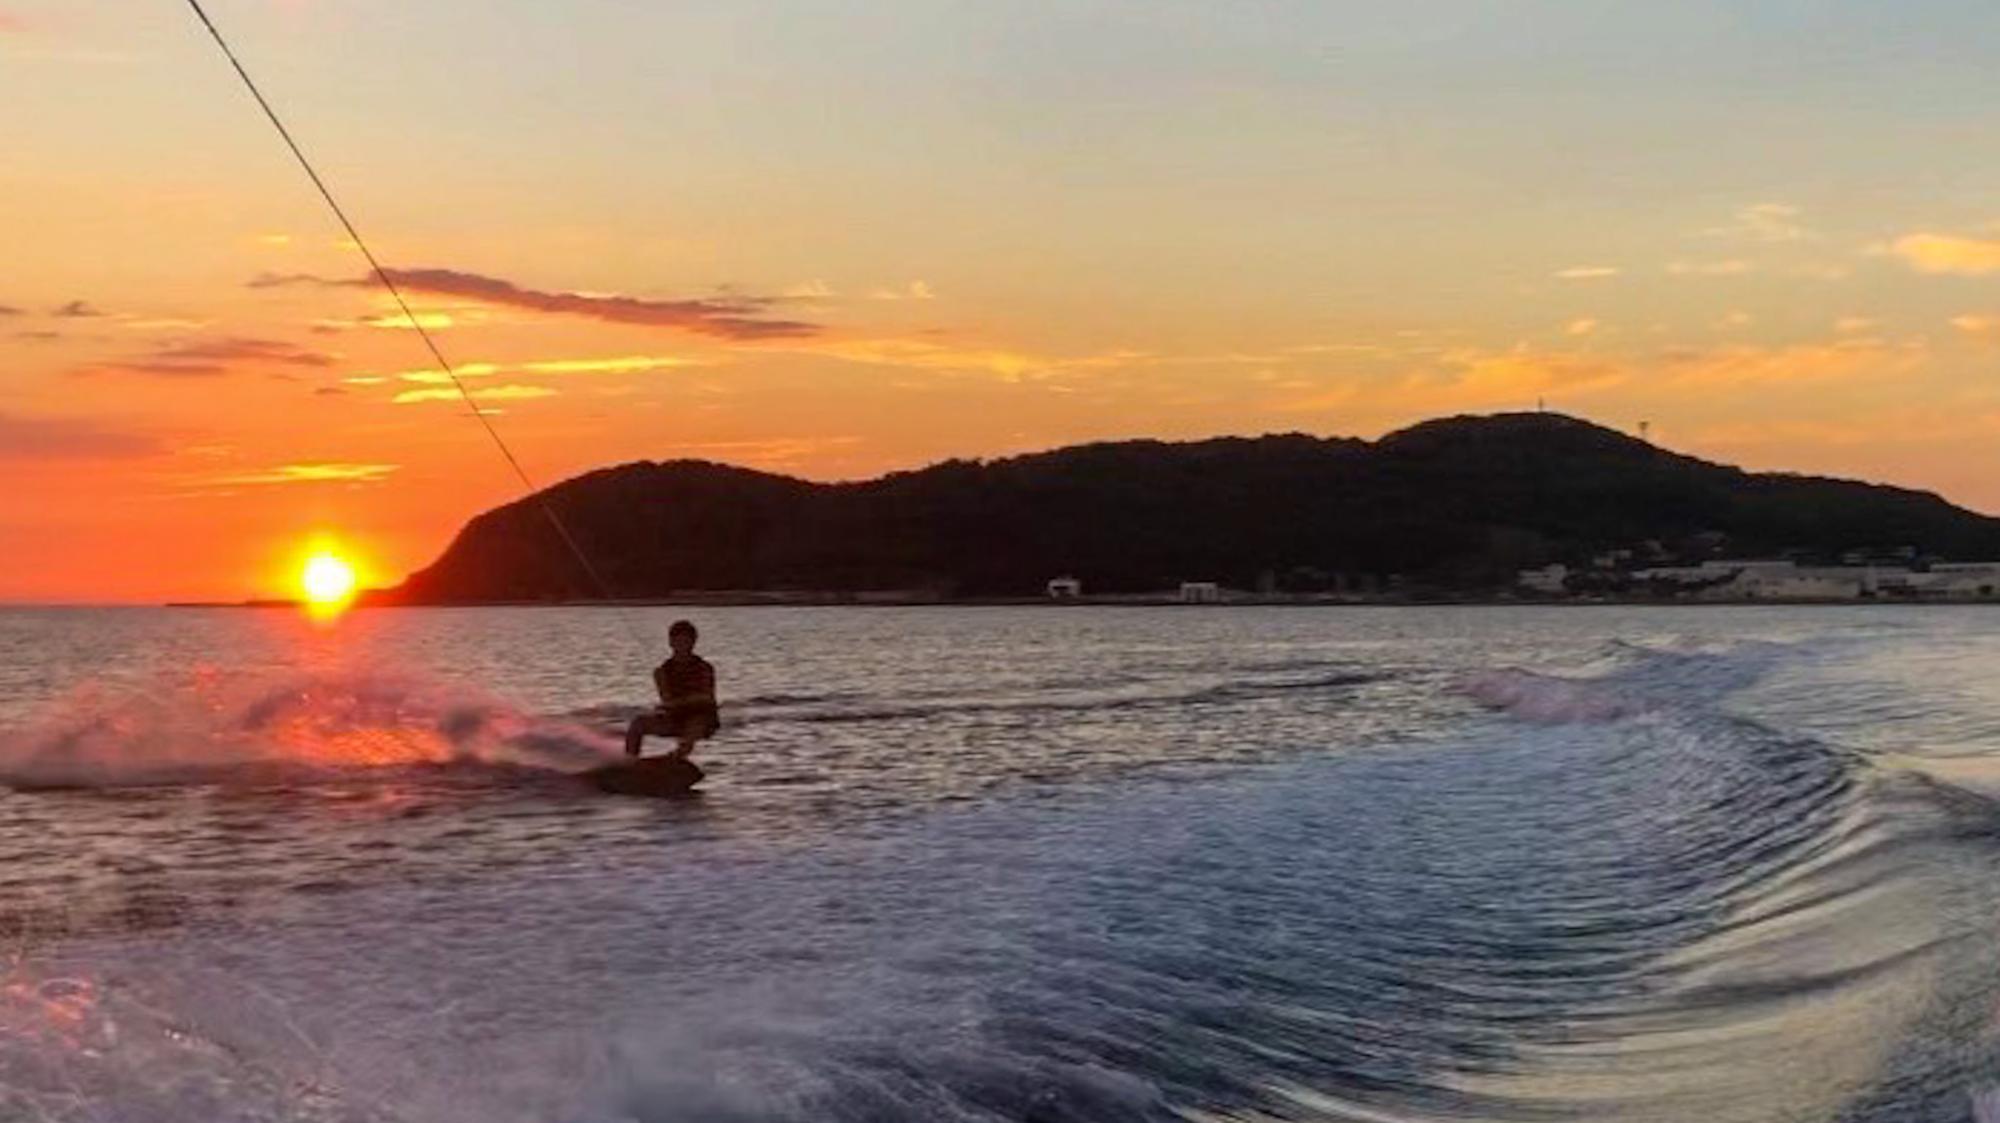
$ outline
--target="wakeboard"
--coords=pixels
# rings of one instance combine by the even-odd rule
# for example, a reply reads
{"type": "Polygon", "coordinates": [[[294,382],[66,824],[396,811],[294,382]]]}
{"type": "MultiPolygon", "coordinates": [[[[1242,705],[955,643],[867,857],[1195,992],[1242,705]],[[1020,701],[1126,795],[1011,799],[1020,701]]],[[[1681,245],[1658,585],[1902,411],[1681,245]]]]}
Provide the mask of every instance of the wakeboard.
{"type": "Polygon", "coordinates": [[[580,774],[581,779],[600,791],[615,794],[667,798],[686,797],[694,794],[693,789],[704,777],[703,771],[691,761],[670,756],[641,759],[599,767],[580,774]]]}

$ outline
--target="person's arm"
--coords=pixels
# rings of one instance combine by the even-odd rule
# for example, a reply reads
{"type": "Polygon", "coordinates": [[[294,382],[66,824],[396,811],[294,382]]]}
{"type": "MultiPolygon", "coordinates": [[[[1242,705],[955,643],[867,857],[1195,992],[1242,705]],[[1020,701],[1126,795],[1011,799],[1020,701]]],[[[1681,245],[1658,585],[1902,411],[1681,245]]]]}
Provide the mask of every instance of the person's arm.
{"type": "Polygon", "coordinates": [[[671,705],[672,700],[669,696],[665,663],[654,668],[653,678],[662,707],[671,705]]]}
{"type": "Polygon", "coordinates": [[[692,699],[714,706],[717,702],[716,687],[716,677],[713,665],[704,663],[699,678],[699,693],[692,699]]]}

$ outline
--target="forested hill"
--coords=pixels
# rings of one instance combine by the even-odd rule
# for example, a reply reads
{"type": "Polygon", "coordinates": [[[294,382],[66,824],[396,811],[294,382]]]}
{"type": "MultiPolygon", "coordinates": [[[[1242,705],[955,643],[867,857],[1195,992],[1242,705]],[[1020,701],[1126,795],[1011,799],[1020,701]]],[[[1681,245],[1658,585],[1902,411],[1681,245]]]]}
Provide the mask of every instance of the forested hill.
{"type": "MultiPolygon", "coordinates": [[[[1909,548],[1944,559],[2000,559],[2000,522],[1954,506],[1929,493],[1843,480],[1744,471],[1672,453],[1605,428],[1553,413],[1437,419],[1369,441],[1286,435],[1176,443],[1137,441],[1088,445],[989,462],[953,461],[864,482],[823,484],[700,461],[641,462],[590,472],[544,492],[618,598],[710,591],[925,591],[942,596],[1028,596],[1057,574],[1080,577],[1090,592],[1146,592],[1194,579],[1285,591],[1375,587],[1394,576],[1410,587],[1469,591],[1506,584],[1523,567],[1636,548],[1663,560],[1790,553],[1833,557],[1850,550],[1909,548]]],[[[436,561],[381,598],[406,604],[590,598],[593,586],[531,499],[474,517],[436,561]]]]}

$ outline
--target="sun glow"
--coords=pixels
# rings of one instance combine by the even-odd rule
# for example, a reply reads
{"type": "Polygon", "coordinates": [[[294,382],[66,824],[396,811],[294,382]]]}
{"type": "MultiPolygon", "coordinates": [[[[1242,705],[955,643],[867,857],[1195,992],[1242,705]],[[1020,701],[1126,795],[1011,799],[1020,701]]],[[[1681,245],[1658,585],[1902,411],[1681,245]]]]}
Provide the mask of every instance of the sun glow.
{"type": "Polygon", "coordinates": [[[300,588],[309,607],[321,611],[331,610],[337,611],[351,600],[356,590],[357,580],[353,566],[335,554],[328,552],[318,552],[307,559],[299,575],[300,588]]]}

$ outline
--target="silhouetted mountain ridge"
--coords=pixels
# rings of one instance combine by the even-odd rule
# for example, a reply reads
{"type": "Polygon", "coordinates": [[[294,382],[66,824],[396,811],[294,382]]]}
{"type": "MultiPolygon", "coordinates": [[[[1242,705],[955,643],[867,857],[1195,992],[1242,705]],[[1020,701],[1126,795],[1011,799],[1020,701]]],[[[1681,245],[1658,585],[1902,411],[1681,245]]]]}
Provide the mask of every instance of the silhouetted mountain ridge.
{"type": "MultiPolygon", "coordinates": [[[[1906,547],[1947,559],[2000,558],[2000,521],[1953,506],[1934,494],[1846,480],[1743,471],[1669,451],[1562,414],[1526,413],[1431,420],[1371,441],[1291,434],[1175,443],[1147,440],[1092,444],[984,462],[955,460],[862,482],[824,484],[698,460],[634,463],[589,472],[543,492],[617,597],[660,597],[687,592],[928,590],[939,595],[1026,595],[1057,574],[1073,574],[1099,592],[1149,592],[1194,579],[1295,591],[1374,586],[1393,576],[1420,586],[1464,590],[1505,585],[1521,567],[1656,544],[1663,556],[1808,554],[1906,547]]],[[[594,585],[559,540],[537,501],[523,499],[474,518],[437,560],[387,595],[393,601],[443,603],[590,598],[594,585]]]]}

